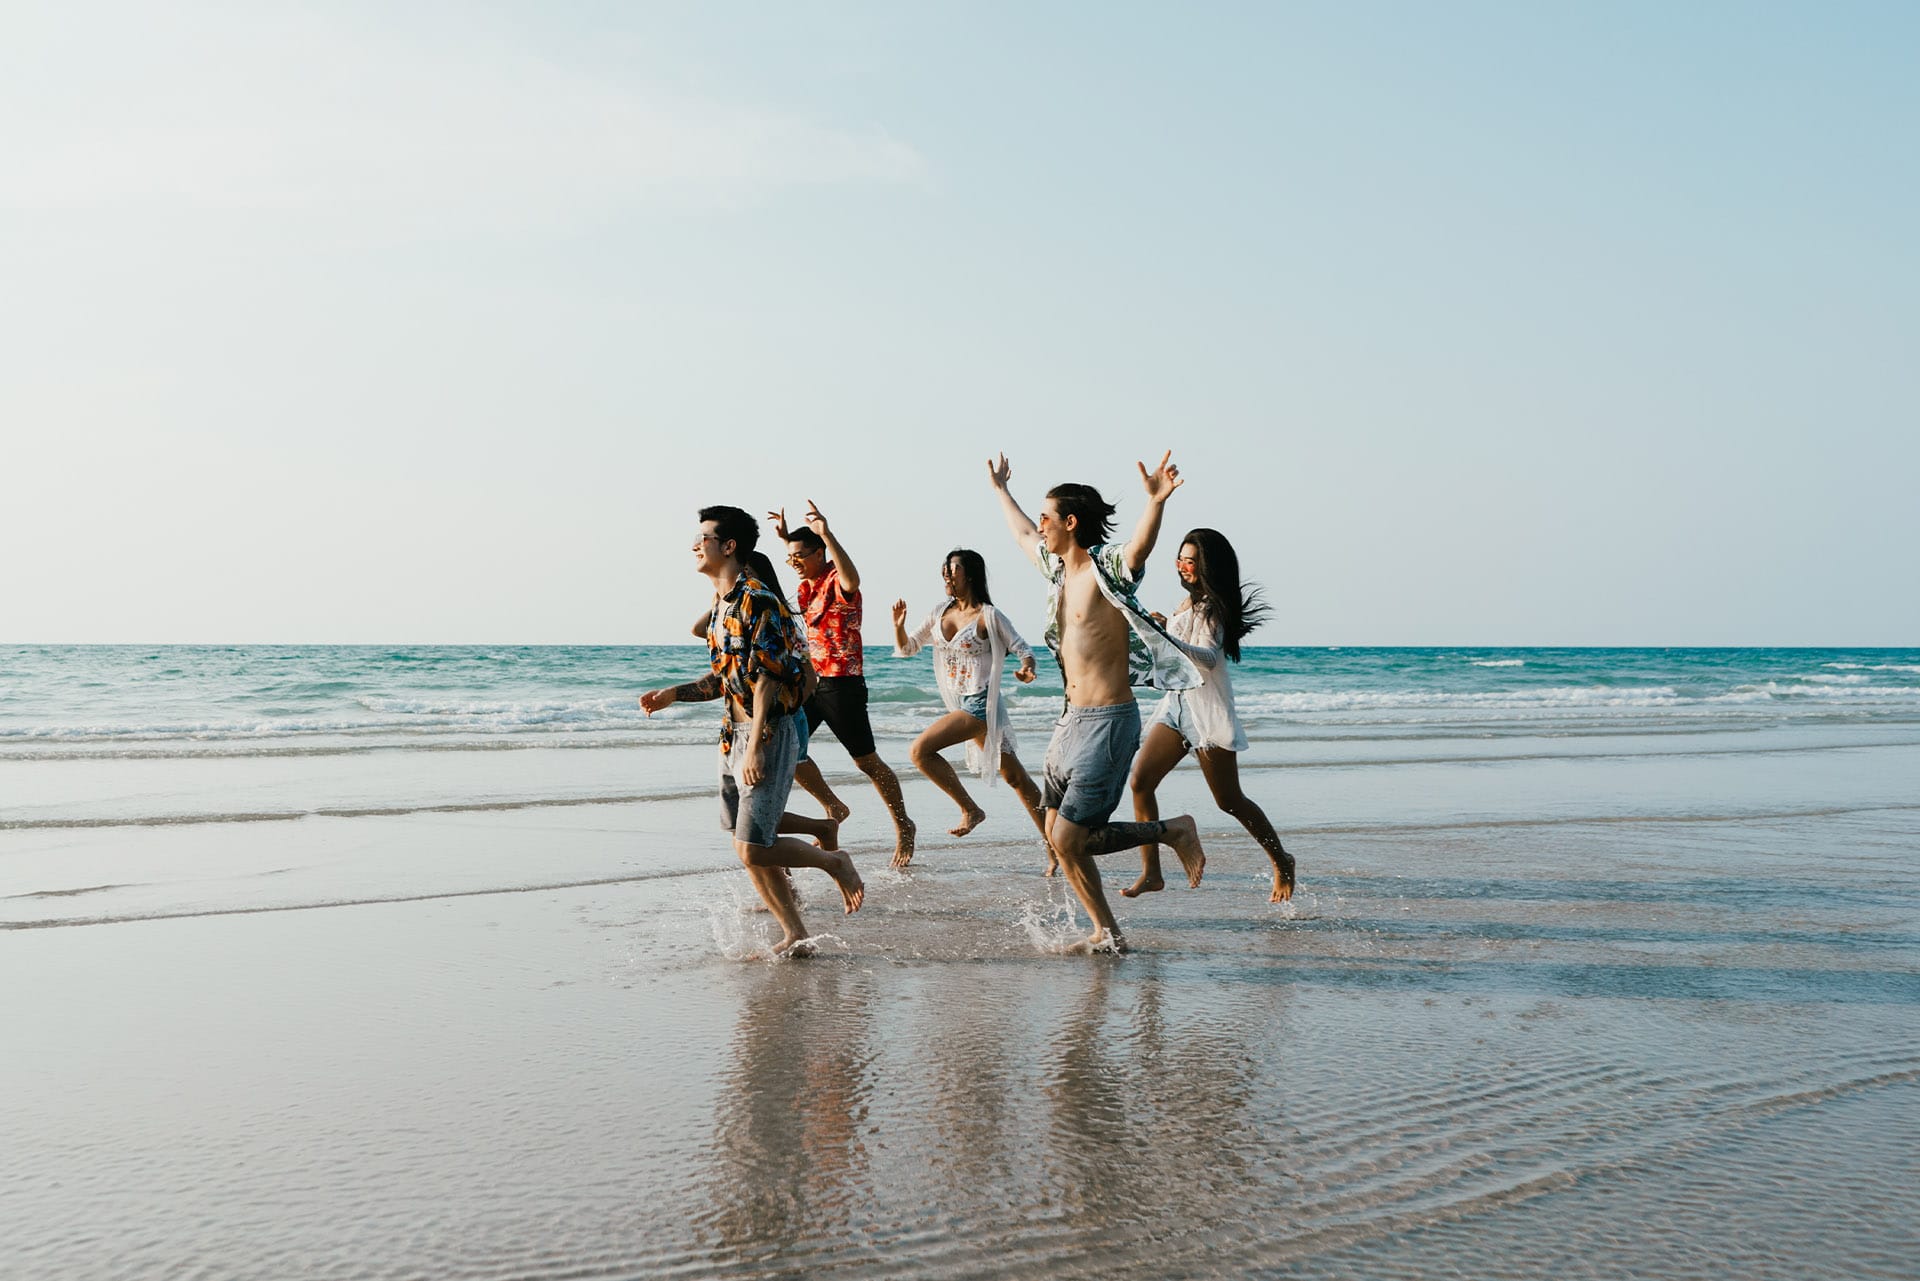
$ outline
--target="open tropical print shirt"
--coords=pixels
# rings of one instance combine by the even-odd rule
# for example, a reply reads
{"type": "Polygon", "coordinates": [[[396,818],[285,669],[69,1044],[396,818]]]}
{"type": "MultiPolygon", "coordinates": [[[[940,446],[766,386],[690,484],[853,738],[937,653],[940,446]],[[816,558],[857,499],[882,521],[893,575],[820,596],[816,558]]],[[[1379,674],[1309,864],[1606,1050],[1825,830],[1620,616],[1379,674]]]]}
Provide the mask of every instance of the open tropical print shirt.
{"type": "MultiPolygon", "coordinates": [[[[1126,564],[1124,545],[1099,544],[1087,549],[1095,567],[1098,586],[1104,597],[1122,613],[1129,625],[1129,681],[1134,687],[1148,686],[1163,690],[1193,689],[1203,684],[1201,672],[1176,642],[1150,618],[1135,596],[1139,581],[1126,564]]],[[[1049,552],[1043,540],[1036,539],[1030,557],[1050,582],[1045,640],[1057,660],[1059,655],[1065,561],[1049,552]]]]}
{"type": "MultiPolygon", "coordinates": [[[[711,668],[723,696],[751,714],[754,682],[764,673],[775,681],[774,713],[784,715],[797,711],[802,704],[808,669],[807,641],[798,617],[791,612],[777,593],[755,578],[743,572],[731,592],[716,601],[707,632],[711,668]]],[[[730,733],[723,727],[722,750],[730,745],[730,733]]]]}

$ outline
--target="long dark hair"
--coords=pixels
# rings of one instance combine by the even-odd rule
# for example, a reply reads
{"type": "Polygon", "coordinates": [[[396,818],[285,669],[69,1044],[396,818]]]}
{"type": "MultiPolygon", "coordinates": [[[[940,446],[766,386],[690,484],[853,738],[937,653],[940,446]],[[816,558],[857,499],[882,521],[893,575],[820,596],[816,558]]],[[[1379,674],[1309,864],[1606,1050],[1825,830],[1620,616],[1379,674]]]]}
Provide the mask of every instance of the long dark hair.
{"type": "Polygon", "coordinates": [[[1189,590],[1194,606],[1205,609],[1223,627],[1223,651],[1230,660],[1238,662],[1241,656],[1240,640],[1263,622],[1270,610],[1257,587],[1242,587],[1238,557],[1231,543],[1217,530],[1202,527],[1190,530],[1182,539],[1182,546],[1191,545],[1195,548],[1194,581],[1189,590]]]}
{"type": "Polygon", "coordinates": [[[957,559],[964,576],[968,594],[973,603],[980,605],[991,604],[986,565],[980,553],[972,549],[954,548],[942,560],[943,569],[952,561],[957,559]]]}

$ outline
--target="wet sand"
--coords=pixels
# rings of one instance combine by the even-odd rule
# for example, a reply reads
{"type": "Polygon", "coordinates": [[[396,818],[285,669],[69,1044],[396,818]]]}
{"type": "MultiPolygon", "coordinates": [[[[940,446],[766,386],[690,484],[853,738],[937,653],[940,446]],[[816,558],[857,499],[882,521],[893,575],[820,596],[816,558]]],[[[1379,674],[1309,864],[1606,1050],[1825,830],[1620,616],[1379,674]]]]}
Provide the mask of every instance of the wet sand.
{"type": "MultiPolygon", "coordinates": [[[[1070,959],[1048,949],[1083,932],[1005,789],[982,794],[992,818],[966,841],[930,836],[914,872],[892,875],[872,793],[850,778],[848,838],[870,883],[866,909],[845,919],[826,876],[803,873],[806,912],[823,954],[805,963],[741,960],[770,938],[681,749],[644,801],[460,809],[461,788],[436,784],[410,814],[0,831],[0,1027],[0,1216],[19,1275],[55,1277],[1144,1276],[1906,1276],[1920,1248],[1911,1190],[1920,1171],[1920,809],[1903,794],[1917,751],[1866,731],[1838,743],[1749,755],[1290,767],[1278,748],[1248,778],[1303,864],[1296,904],[1266,904],[1265,860],[1180,771],[1162,802],[1199,813],[1212,856],[1205,885],[1115,903],[1137,955],[1070,959]]],[[[378,790],[339,780],[281,802],[296,810],[378,790]]],[[[941,803],[916,779],[907,798],[934,833],[941,803]]],[[[1102,861],[1115,890],[1137,867],[1125,854],[1102,861]]]]}

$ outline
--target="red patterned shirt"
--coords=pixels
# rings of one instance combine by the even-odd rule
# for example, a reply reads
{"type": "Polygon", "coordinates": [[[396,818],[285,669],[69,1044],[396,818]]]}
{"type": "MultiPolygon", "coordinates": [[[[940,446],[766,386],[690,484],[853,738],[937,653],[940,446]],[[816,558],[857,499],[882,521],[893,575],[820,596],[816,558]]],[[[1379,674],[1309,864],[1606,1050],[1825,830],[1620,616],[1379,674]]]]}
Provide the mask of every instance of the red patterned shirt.
{"type": "Polygon", "coordinates": [[[799,610],[804,617],[813,667],[820,676],[859,676],[864,671],[861,634],[862,600],[859,590],[847,594],[840,580],[837,567],[830,567],[819,579],[800,579],[796,593],[799,610]]]}

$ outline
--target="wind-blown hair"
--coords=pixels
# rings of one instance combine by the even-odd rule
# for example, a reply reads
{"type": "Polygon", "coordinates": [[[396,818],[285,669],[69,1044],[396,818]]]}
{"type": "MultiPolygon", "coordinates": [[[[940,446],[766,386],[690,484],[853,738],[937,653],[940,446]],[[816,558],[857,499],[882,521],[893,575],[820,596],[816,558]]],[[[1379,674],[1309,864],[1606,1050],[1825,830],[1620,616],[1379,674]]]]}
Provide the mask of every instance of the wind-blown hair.
{"type": "Polygon", "coordinates": [[[773,563],[765,554],[756,550],[759,534],[759,525],[745,510],[732,506],[719,505],[700,508],[698,521],[715,523],[715,536],[723,543],[731,540],[737,546],[735,555],[744,570],[761,582],[785,602],[786,598],[773,563]]]}
{"type": "Polygon", "coordinates": [[[1257,586],[1242,587],[1237,553],[1226,537],[1214,529],[1202,527],[1190,530],[1182,540],[1182,546],[1191,544],[1195,549],[1194,581],[1189,590],[1194,606],[1203,609],[1222,625],[1224,653],[1232,661],[1238,662],[1241,657],[1240,640],[1263,622],[1270,611],[1257,586]]]}
{"type": "Polygon", "coordinates": [[[956,548],[949,552],[942,563],[944,569],[951,561],[958,560],[965,582],[967,594],[973,603],[981,605],[991,604],[986,565],[983,556],[973,549],[956,548]]]}
{"type": "Polygon", "coordinates": [[[1047,491],[1046,497],[1053,500],[1060,518],[1074,517],[1077,521],[1074,532],[1075,540],[1082,548],[1089,548],[1108,540],[1116,507],[1103,499],[1098,490],[1090,486],[1064,482],[1047,491]]]}

